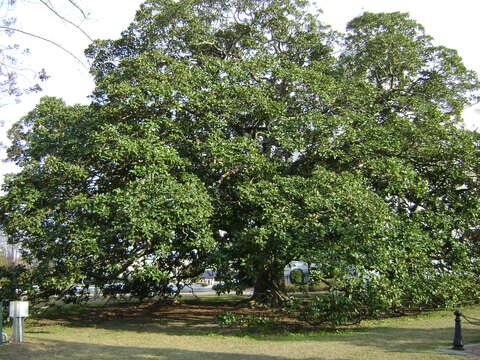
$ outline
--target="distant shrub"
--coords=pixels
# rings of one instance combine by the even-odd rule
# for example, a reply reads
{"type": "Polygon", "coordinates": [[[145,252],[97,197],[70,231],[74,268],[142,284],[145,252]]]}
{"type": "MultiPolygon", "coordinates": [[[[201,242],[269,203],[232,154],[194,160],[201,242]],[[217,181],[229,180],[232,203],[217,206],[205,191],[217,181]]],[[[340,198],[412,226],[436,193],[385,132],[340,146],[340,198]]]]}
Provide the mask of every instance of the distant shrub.
{"type": "Polygon", "coordinates": [[[239,324],[240,320],[240,318],[233,312],[229,311],[225,311],[220,313],[215,316],[215,320],[220,326],[225,327],[229,327],[234,326],[239,324]]]}
{"type": "Polygon", "coordinates": [[[360,322],[363,318],[364,314],[359,308],[356,299],[345,295],[339,292],[334,291],[327,295],[315,296],[304,310],[302,315],[306,321],[311,323],[324,322],[328,323],[333,326],[343,325],[360,322]]]}
{"type": "Polygon", "coordinates": [[[225,311],[216,315],[215,319],[218,324],[223,327],[234,327],[255,328],[266,329],[274,327],[275,321],[269,317],[252,315],[239,315],[233,312],[229,311],[225,311]]]}
{"type": "Polygon", "coordinates": [[[306,277],[304,273],[301,269],[292,269],[290,273],[290,279],[291,283],[297,285],[301,285],[306,283],[306,277]]]}

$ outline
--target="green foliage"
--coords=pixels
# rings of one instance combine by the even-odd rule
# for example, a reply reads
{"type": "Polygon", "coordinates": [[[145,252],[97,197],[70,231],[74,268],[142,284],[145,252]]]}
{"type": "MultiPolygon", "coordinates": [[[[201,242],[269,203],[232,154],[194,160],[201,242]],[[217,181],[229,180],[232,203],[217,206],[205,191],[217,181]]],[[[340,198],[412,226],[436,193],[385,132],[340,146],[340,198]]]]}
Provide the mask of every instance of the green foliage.
{"type": "Polygon", "coordinates": [[[299,284],[300,285],[290,284],[285,284],[285,290],[287,293],[304,292],[304,293],[309,292],[328,291],[329,287],[328,285],[323,282],[314,282],[308,281],[307,283],[299,284]]]}
{"type": "Polygon", "coordinates": [[[292,284],[296,284],[298,285],[305,284],[306,282],[305,276],[304,272],[300,269],[292,269],[290,273],[290,280],[292,284]]]}
{"type": "Polygon", "coordinates": [[[299,299],[290,299],[283,305],[290,316],[295,317],[313,324],[328,324],[332,326],[337,326],[358,323],[362,320],[401,314],[408,312],[417,312],[424,309],[434,309],[451,308],[458,305],[464,299],[478,299],[478,285],[470,279],[465,279],[464,283],[458,283],[459,278],[450,274],[418,274],[412,273],[404,277],[404,283],[398,283],[396,278],[390,279],[373,274],[368,278],[351,277],[343,280],[343,291],[333,290],[325,294],[316,296],[302,303],[299,299]]]}
{"type": "Polygon", "coordinates": [[[16,300],[21,300],[21,297],[27,293],[27,292],[32,293],[36,291],[33,283],[32,282],[29,270],[23,265],[11,265],[7,266],[0,266],[0,300],[7,300],[11,301],[16,300]]]}
{"type": "Polygon", "coordinates": [[[236,325],[239,323],[239,317],[236,313],[229,311],[225,311],[216,315],[215,318],[216,322],[221,326],[228,327],[236,325]]]}
{"type": "Polygon", "coordinates": [[[261,329],[265,330],[270,329],[275,326],[275,321],[271,318],[263,316],[249,315],[239,315],[233,312],[229,311],[225,311],[216,315],[215,320],[220,326],[225,327],[238,327],[254,329],[261,329]]]}
{"type": "Polygon", "coordinates": [[[107,126],[107,133],[101,134],[89,116],[91,111],[86,107],[69,108],[57,99],[43,98],[41,104],[10,131],[15,140],[9,154],[25,169],[5,182],[8,194],[3,197],[5,229],[13,242],[21,244],[29,252],[24,254],[24,260],[34,265],[33,274],[45,290],[45,295],[66,295],[74,284],[101,286],[121,281],[129,285],[125,288],[133,295],[144,297],[170,291],[166,285],[199,274],[204,266],[203,250],[213,246],[208,224],[211,211],[209,197],[203,186],[194,175],[186,173],[181,160],[170,149],[142,140],[140,144],[118,136],[109,139],[111,128],[107,126]]]}
{"type": "Polygon", "coordinates": [[[336,292],[332,292],[327,295],[317,296],[311,301],[303,312],[302,317],[309,322],[326,322],[333,326],[345,325],[352,323],[358,323],[362,318],[362,314],[354,298],[336,292]]]}
{"type": "Polygon", "coordinates": [[[405,14],[364,14],[351,21],[344,36],[332,32],[307,11],[307,2],[290,0],[226,1],[149,0],[140,8],[134,21],[118,40],[96,41],[88,50],[96,83],[91,106],[67,106],[59,99],[45,98],[11,130],[9,156],[22,170],[6,179],[1,203],[1,224],[11,241],[22,245],[33,276],[43,295],[62,295],[75,284],[101,286],[122,282],[120,291],[143,297],[173,294],[169,284],[195,278],[207,267],[216,269],[221,291],[241,290],[254,283],[256,299],[278,305],[285,296],[282,283],[284,266],[296,259],[320,265],[323,279],[332,279],[332,299],[322,307],[391,310],[420,306],[446,306],[451,302],[478,295],[480,291],[478,264],[480,249],[472,234],[478,231],[480,203],[478,192],[480,135],[460,127],[463,107],[478,99],[478,76],[464,67],[456,51],[435,45],[421,26],[405,14]]]}

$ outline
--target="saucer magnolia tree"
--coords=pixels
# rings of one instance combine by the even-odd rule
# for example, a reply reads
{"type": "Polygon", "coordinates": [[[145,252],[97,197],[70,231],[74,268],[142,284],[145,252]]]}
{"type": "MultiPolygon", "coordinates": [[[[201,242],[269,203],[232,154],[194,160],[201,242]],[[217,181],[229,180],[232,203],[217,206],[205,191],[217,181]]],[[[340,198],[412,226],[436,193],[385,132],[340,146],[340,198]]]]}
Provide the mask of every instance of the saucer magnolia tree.
{"type": "Polygon", "coordinates": [[[376,276],[374,297],[423,304],[433,299],[426,276],[450,285],[462,275],[475,285],[478,249],[469,234],[478,225],[478,134],[460,128],[462,108],[474,100],[479,85],[475,74],[467,70],[454,50],[434,46],[422,27],[404,14],[368,14],[352,20],[344,37],[332,32],[307,11],[307,1],[279,0],[186,1],[152,0],[142,5],[133,22],[119,40],[97,41],[88,50],[96,83],[91,106],[69,107],[54,99],[46,99],[11,131],[10,157],[22,167],[22,171],[6,180],[2,224],[13,240],[22,243],[28,256],[49,279],[95,279],[99,283],[113,282],[120,274],[154,292],[177,266],[181,277],[195,276],[202,265],[215,267],[222,290],[239,290],[254,285],[254,300],[278,306],[285,298],[283,269],[292,259],[317,263],[325,277],[335,276],[344,294],[361,290],[365,273],[376,276]]]}

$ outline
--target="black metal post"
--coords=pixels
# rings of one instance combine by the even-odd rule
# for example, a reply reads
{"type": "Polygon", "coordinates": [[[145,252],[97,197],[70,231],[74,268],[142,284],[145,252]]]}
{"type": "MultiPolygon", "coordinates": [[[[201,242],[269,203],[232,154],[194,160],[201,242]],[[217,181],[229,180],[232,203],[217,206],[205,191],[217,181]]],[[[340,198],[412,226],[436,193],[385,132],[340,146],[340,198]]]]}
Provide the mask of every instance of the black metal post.
{"type": "Polygon", "coordinates": [[[461,318],[462,314],[460,311],[456,310],[454,313],[455,317],[456,315],[455,322],[455,330],[452,349],[455,350],[464,350],[462,337],[461,322],[461,318]]]}

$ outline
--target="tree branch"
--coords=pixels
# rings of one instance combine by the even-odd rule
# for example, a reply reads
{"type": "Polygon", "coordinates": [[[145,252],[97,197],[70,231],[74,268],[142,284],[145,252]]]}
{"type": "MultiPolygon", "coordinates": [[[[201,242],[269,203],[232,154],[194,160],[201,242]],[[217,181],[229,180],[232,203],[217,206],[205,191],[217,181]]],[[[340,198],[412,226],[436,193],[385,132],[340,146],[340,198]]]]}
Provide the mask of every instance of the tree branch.
{"type": "Polygon", "coordinates": [[[49,43],[59,48],[68,54],[72,57],[86,69],[88,70],[88,67],[75,55],[70,51],[65,48],[61,45],[56,42],[38,35],[31,33],[18,29],[5,26],[0,26],[0,29],[21,33],[25,35],[39,39],[49,43]]]}
{"type": "Polygon", "coordinates": [[[236,167],[229,170],[222,175],[218,182],[218,185],[221,185],[225,178],[233,174],[237,173],[237,172],[241,169],[236,167]]]}
{"type": "Polygon", "coordinates": [[[87,17],[87,16],[81,7],[72,0],[66,0],[70,3],[81,12],[81,13],[85,20],[87,17]]]}
{"type": "Polygon", "coordinates": [[[79,26],[68,19],[59,14],[55,9],[46,2],[43,0],[39,0],[44,6],[59,18],[63,21],[73,26],[77,29],[83,34],[85,35],[90,42],[93,42],[93,39],[79,26]]]}

